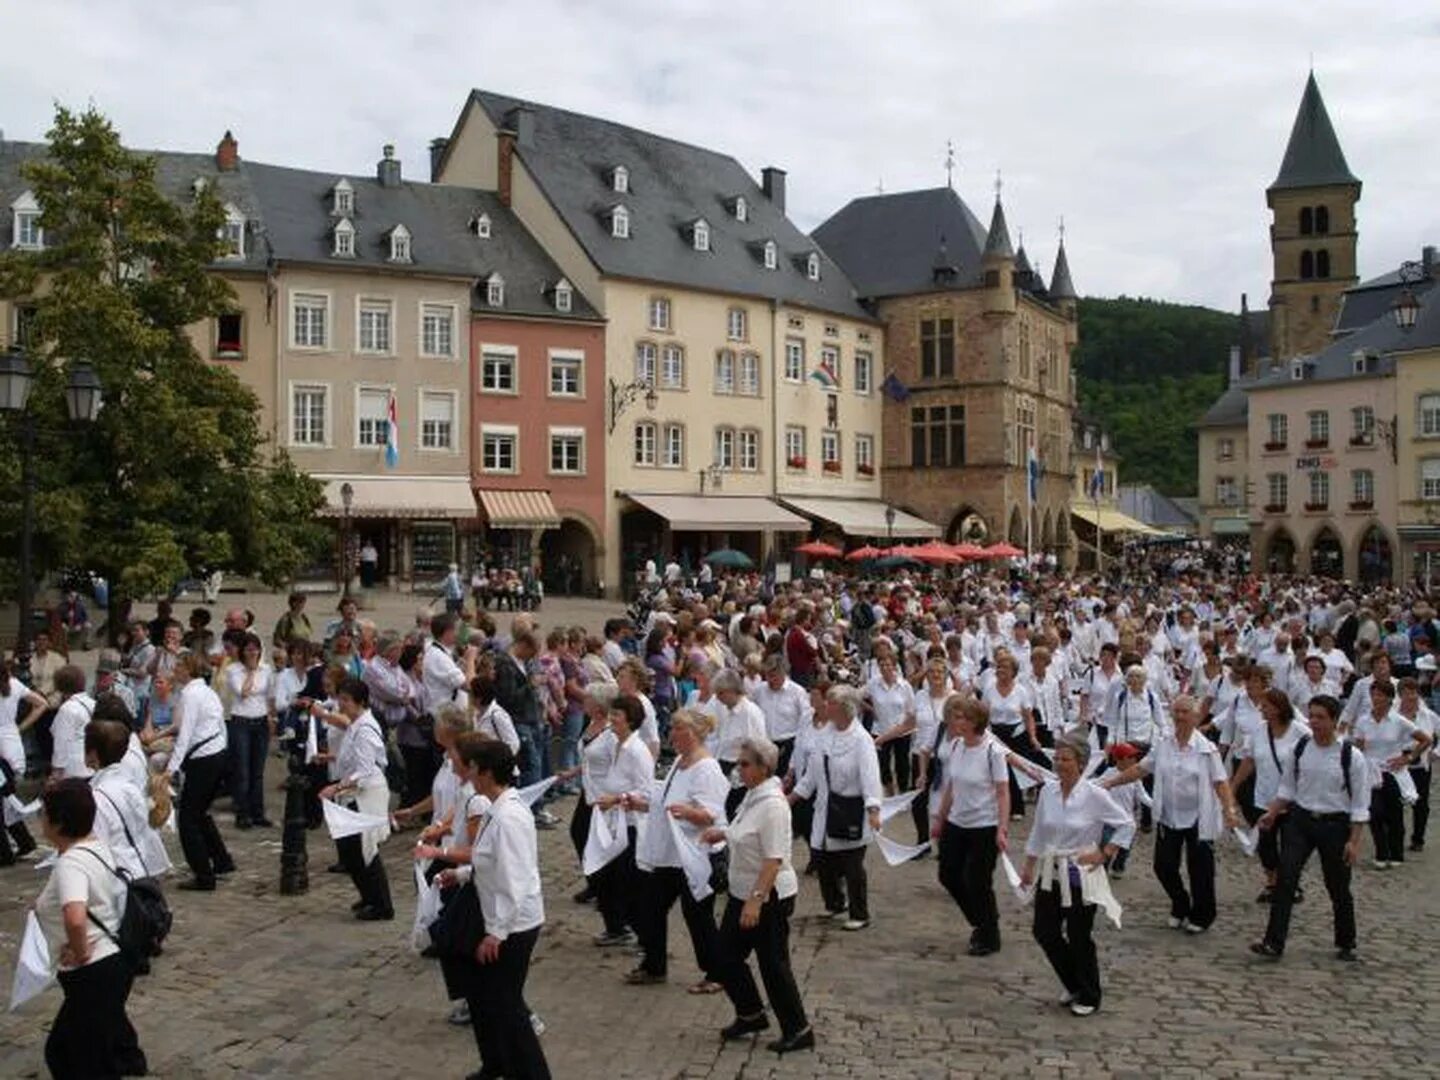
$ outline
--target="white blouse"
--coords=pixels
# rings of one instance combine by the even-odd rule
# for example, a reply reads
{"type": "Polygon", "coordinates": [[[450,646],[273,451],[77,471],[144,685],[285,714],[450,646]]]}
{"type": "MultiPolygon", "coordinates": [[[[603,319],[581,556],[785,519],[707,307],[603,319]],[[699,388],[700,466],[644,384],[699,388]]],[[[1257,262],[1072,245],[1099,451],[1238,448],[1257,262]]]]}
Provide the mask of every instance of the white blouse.
{"type": "Polygon", "coordinates": [[[803,727],[808,725],[813,714],[808,694],[801,686],[787,678],[779,690],[772,690],[768,683],[764,682],[752,692],[751,697],[764,716],[769,738],[776,743],[794,739],[803,727]]]}
{"type": "Polygon", "coordinates": [[[886,683],[883,677],[877,676],[871,679],[867,685],[865,692],[873,707],[874,719],[872,734],[880,737],[903,723],[907,716],[913,715],[916,708],[914,688],[897,673],[895,683],[886,683]]]}
{"type": "Polygon", "coordinates": [[[1034,705],[1030,693],[1018,679],[1013,683],[1009,694],[1001,694],[997,684],[986,690],[983,699],[989,710],[989,722],[992,729],[998,729],[1009,733],[1024,725],[1022,711],[1032,709],[1034,705]]]}
{"type": "Polygon", "coordinates": [[[938,698],[932,696],[927,683],[915,697],[915,715],[916,725],[911,744],[912,753],[918,756],[922,753],[933,753],[940,730],[943,725],[944,707],[953,694],[948,691],[938,698]]]}
{"type": "MultiPolygon", "coordinates": [[[[650,797],[647,828],[641,833],[637,849],[637,862],[648,868],[681,866],[680,855],[668,819],[667,806],[688,805],[703,809],[711,814],[713,826],[723,827],[725,823],[725,799],[731,787],[714,758],[705,756],[687,768],[681,768],[677,758],[663,784],[656,784],[654,792],[650,797]]],[[[677,819],[678,828],[697,845],[702,828],[682,819],[677,819]]]]}
{"type": "Polygon", "coordinates": [[[1026,842],[1026,854],[1037,858],[1048,853],[1080,852],[1099,848],[1103,828],[1108,825],[1115,829],[1110,842],[1127,849],[1133,840],[1135,825],[1130,815],[1110,794],[1091,780],[1078,780],[1067,798],[1063,795],[1059,779],[1044,784],[1036,805],[1035,821],[1026,842]]]}
{"type": "Polygon", "coordinates": [[[826,728],[817,742],[815,757],[794,789],[802,799],[816,794],[812,826],[811,847],[820,850],[845,850],[863,847],[872,838],[867,813],[860,838],[854,841],[835,840],[826,835],[829,796],[832,791],[838,795],[864,798],[866,809],[880,807],[883,799],[877,752],[873,739],[857,722],[853,722],[842,732],[831,726],[826,728]]]}
{"type": "Polygon", "coordinates": [[[230,714],[233,719],[262,719],[267,716],[274,693],[274,673],[269,665],[262,662],[252,671],[242,663],[230,663],[224,671],[230,706],[230,714]],[[250,685],[250,693],[242,693],[248,678],[250,685]]]}
{"type": "Polygon", "coordinates": [[[944,764],[944,786],[951,793],[951,803],[947,821],[960,828],[969,829],[995,827],[1000,824],[996,785],[1009,783],[1008,749],[988,731],[977,746],[969,746],[961,739],[953,740],[944,764]]]}
{"type": "Polygon", "coordinates": [[[730,895],[739,898],[749,898],[766,860],[779,859],[782,865],[773,885],[779,900],[791,897],[798,892],[798,879],[791,862],[792,835],[790,810],[777,778],[771,777],[749,790],[737,809],[735,819],[725,830],[730,855],[728,886],[730,895]]]}
{"type": "MultiPolygon", "coordinates": [[[[648,797],[654,778],[654,759],[638,733],[633,733],[621,744],[617,740],[610,744],[613,750],[610,766],[598,787],[598,795],[617,795],[630,794],[648,797]]],[[[627,809],[626,818],[628,826],[637,826],[639,822],[639,812],[627,809]]]]}
{"type": "Polygon", "coordinates": [[[726,706],[716,697],[715,702],[717,719],[715,756],[722,762],[730,763],[737,760],[741,743],[744,739],[766,737],[765,717],[756,704],[745,696],[740,698],[733,709],[726,706]]]}

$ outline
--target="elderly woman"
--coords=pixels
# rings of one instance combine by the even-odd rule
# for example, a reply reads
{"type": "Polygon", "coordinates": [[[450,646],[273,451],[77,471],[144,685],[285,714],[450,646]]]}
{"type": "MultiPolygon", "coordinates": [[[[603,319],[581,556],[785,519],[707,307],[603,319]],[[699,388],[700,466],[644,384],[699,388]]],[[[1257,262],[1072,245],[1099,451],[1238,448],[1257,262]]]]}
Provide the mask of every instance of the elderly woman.
{"type": "Polygon", "coordinates": [[[779,750],[768,740],[762,737],[742,740],[736,764],[747,792],[728,828],[711,828],[701,837],[707,844],[726,840],[730,853],[727,906],[721,921],[717,949],[722,982],[737,1016],[721,1033],[722,1039],[732,1040],[765,1030],[769,1026],[755,981],[746,960],[753,949],[769,1001],[780,1025],[781,1037],[768,1045],[777,1054],[814,1047],[815,1042],[790,965],[788,931],[799,882],[790,861],[791,845],[790,816],[779,780],[775,776],[779,750]]]}
{"type": "Polygon", "coordinates": [[[1037,800],[1035,821],[1027,840],[1022,885],[1036,885],[1032,932],[1065,989],[1061,1002],[1076,1016],[1091,1016],[1102,1003],[1099,969],[1092,933],[1098,900],[1111,900],[1103,864],[1133,839],[1134,823],[1127,811],[1096,783],[1081,778],[1090,754],[1088,741],[1070,735],[1056,747],[1055,768],[1058,779],[1045,783],[1037,800]],[[1102,847],[1101,835],[1107,824],[1116,831],[1102,847]]]}
{"type": "MultiPolygon", "coordinates": [[[[1280,690],[1272,688],[1261,698],[1261,712],[1264,719],[1263,736],[1249,738],[1237,748],[1236,755],[1239,761],[1231,786],[1238,799],[1241,792],[1249,793],[1250,806],[1240,806],[1240,814],[1251,824],[1257,822],[1277,795],[1284,762],[1290,759],[1299,740],[1311,734],[1307,723],[1298,719],[1290,698],[1280,690]]],[[[1258,903],[1270,903],[1277,885],[1281,854],[1280,850],[1281,830],[1260,830],[1257,846],[1258,855],[1265,877],[1265,886],[1257,898],[1258,903]]]]}
{"type": "Polygon", "coordinates": [[[1427,753],[1433,741],[1431,737],[1395,710],[1396,685],[1387,677],[1376,676],[1369,686],[1369,702],[1352,727],[1351,739],[1363,753],[1369,765],[1373,792],[1370,813],[1370,827],[1377,869],[1385,869],[1404,862],[1404,816],[1399,777],[1427,753]]]}
{"type": "Polygon", "coordinates": [[[1107,790],[1148,776],[1153,778],[1154,819],[1158,826],[1153,865],[1156,877],[1171,901],[1170,927],[1195,935],[1207,931],[1216,918],[1214,846],[1224,828],[1235,828],[1240,820],[1218,748],[1197,731],[1200,718],[1199,702],[1185,694],[1174,702],[1174,731],[1160,736],[1137,764],[1105,779],[1101,785],[1107,790]],[[1189,882],[1188,892],[1179,869],[1183,850],[1189,882]]]}
{"type": "Polygon", "coordinates": [[[715,701],[714,712],[717,722],[714,737],[714,753],[723,772],[730,781],[731,791],[726,801],[727,817],[733,814],[745,794],[735,767],[741,741],[747,738],[766,737],[765,717],[757,705],[746,696],[742,679],[736,672],[727,669],[717,674],[710,683],[715,701]]]}
{"type": "Polygon", "coordinates": [[[883,791],[874,741],[857,722],[862,705],[861,693],[852,687],[834,686],[827,695],[824,716],[831,726],[818,737],[813,753],[815,758],[789,796],[792,804],[815,795],[811,847],[827,913],[850,931],[863,930],[870,925],[867,882],[864,860],[866,847],[875,832],[879,832],[883,791]]]}
{"type": "MultiPolygon", "coordinates": [[[[339,683],[336,692],[338,712],[349,721],[335,759],[339,779],[321,791],[321,799],[344,798],[351,808],[368,815],[388,817],[389,791],[385,776],[387,758],[385,740],[380,725],[369,708],[369,692],[365,682],[348,676],[339,683]]],[[[387,874],[378,847],[390,835],[387,825],[336,840],[337,852],[357,891],[359,900],[351,907],[355,917],[363,921],[392,920],[394,914],[387,874]]]]}
{"type": "Polygon", "coordinates": [[[867,682],[864,692],[865,700],[873,712],[872,732],[878,752],[881,781],[886,793],[892,795],[910,789],[910,753],[911,737],[915,729],[915,695],[912,686],[901,675],[896,659],[892,656],[881,656],[877,663],[877,674],[867,682]]]}
{"type": "MultiPolygon", "coordinates": [[[[988,710],[990,731],[1009,749],[1019,755],[1049,766],[1041,751],[1036,725],[1033,695],[1018,679],[1018,663],[1008,651],[999,651],[993,669],[994,681],[980,696],[988,710]]],[[[1023,817],[1025,804],[1018,782],[1012,774],[1010,781],[1010,809],[1013,818],[1023,817]]]]}
{"type": "Polygon", "coordinates": [[[946,750],[938,805],[931,824],[931,835],[939,843],[939,880],[959,906],[972,929],[968,953],[973,956],[987,956],[1000,950],[999,914],[992,883],[998,853],[1008,848],[1009,784],[1008,750],[987,731],[988,717],[983,702],[954,696],[943,706],[947,730],[953,730],[957,736],[946,750]]]}
{"type": "Polygon", "coordinates": [[[365,661],[362,678],[369,689],[372,710],[386,732],[393,731],[404,767],[403,804],[411,805],[425,798],[429,792],[439,765],[439,755],[433,735],[433,721],[416,691],[416,686],[401,664],[405,648],[403,640],[397,635],[388,632],[379,638],[373,655],[365,661]]]}
{"type": "MultiPolygon", "coordinates": [[[[636,844],[640,803],[648,798],[654,778],[654,758],[638,733],[646,716],[639,699],[622,693],[614,700],[609,712],[609,727],[614,738],[608,767],[596,785],[595,811],[608,814],[616,809],[623,811],[614,827],[625,829],[626,845],[593,874],[592,878],[605,928],[593,940],[602,947],[634,945],[635,937],[629,928],[636,922],[636,844]]],[[[592,813],[591,834],[596,835],[599,822],[592,813]]]]}
{"type": "Polygon", "coordinates": [[[678,898],[698,966],[704,977],[689,990],[696,995],[720,991],[715,946],[714,892],[709,883],[709,864],[697,868],[695,856],[680,846],[694,847],[702,830],[724,821],[724,805],[729,787],[719,767],[704,745],[715,720],[708,714],[681,708],[671,716],[670,743],[677,756],[656,798],[648,793],[630,798],[631,807],[648,815],[645,829],[641,833],[636,859],[640,870],[638,918],[636,927],[643,952],[641,963],[625,979],[631,984],[663,983],[667,974],[668,914],[678,898]]]}
{"type": "Polygon", "coordinates": [[[1165,729],[1167,724],[1163,699],[1149,684],[1146,669],[1137,663],[1125,669],[1123,684],[1117,694],[1112,697],[1106,722],[1110,742],[1129,743],[1143,754],[1165,729]]]}
{"type": "MultiPolygon", "coordinates": [[[[569,832],[577,857],[582,859],[589,834],[594,801],[599,797],[598,783],[608,770],[614,751],[614,734],[610,731],[608,717],[609,711],[619,693],[616,683],[597,681],[587,684],[584,703],[587,723],[580,740],[580,764],[558,774],[565,781],[580,777],[580,792],[570,823],[569,832]]],[[[572,897],[578,903],[590,903],[596,899],[592,878],[587,878],[584,888],[572,897]]]]}

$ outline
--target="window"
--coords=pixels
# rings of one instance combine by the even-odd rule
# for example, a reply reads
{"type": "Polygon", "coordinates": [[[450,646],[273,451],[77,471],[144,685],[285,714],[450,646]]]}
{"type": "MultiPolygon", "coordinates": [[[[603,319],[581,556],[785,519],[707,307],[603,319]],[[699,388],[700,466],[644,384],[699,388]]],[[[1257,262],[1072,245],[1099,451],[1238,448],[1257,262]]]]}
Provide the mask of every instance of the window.
{"type": "Polygon", "coordinates": [[[872,390],[872,377],[873,359],[871,353],[867,352],[857,351],[855,355],[854,369],[855,371],[854,386],[856,394],[869,395],[872,390]]]}
{"type": "Polygon", "coordinates": [[[1288,442],[1288,418],[1286,414],[1273,413],[1267,415],[1268,437],[1266,449],[1275,450],[1284,450],[1288,442]]]}
{"type": "Polygon", "coordinates": [[[1374,473],[1368,469],[1356,469],[1351,472],[1352,488],[1352,503],[1364,506],[1374,505],[1374,473]]]}
{"type": "Polygon", "coordinates": [[[1238,502],[1238,492],[1235,478],[1231,476],[1223,476],[1216,479],[1215,498],[1218,505],[1225,506],[1235,506],[1238,502]]]}
{"type": "Polygon", "coordinates": [[[487,304],[491,307],[500,307],[504,306],[505,290],[505,281],[498,273],[492,273],[486,281],[487,293],[487,304]]]}
{"type": "Polygon", "coordinates": [[[821,276],[820,259],[818,254],[813,252],[807,256],[806,265],[806,270],[807,278],[812,281],[819,281],[821,276]]]}
{"type": "Polygon", "coordinates": [[[560,313],[570,313],[573,305],[573,289],[563,277],[554,287],[553,295],[556,311],[560,313]]]}
{"type": "Polygon", "coordinates": [[[1017,401],[1016,410],[1016,444],[1022,463],[1026,458],[1029,448],[1035,445],[1035,407],[1033,401],[1022,398],[1017,401]]]}
{"type": "Polygon", "coordinates": [[[388,434],[388,407],[390,392],[389,388],[361,388],[356,392],[356,446],[370,448],[385,447],[388,434]]]}
{"type": "Polygon", "coordinates": [[[216,334],[215,355],[220,358],[229,359],[241,359],[244,355],[243,313],[234,312],[222,314],[216,319],[216,334]]]}
{"type": "Polygon", "coordinates": [[[492,473],[514,473],[518,471],[518,430],[511,428],[496,428],[482,427],[482,471],[492,473]]]}
{"type": "Polygon", "coordinates": [[[1027,380],[1031,377],[1031,371],[1032,357],[1030,327],[1027,323],[1021,323],[1019,329],[1019,378],[1027,380]]]}
{"type": "Polygon", "coordinates": [[[336,216],[346,216],[354,213],[354,190],[348,180],[341,179],[334,186],[332,190],[332,213],[336,216]]]}
{"type": "Polygon", "coordinates": [[[408,230],[403,224],[399,224],[390,232],[390,247],[389,262],[409,263],[411,259],[411,235],[408,230]]]}
{"type": "Polygon", "coordinates": [[[421,304],[421,354],[428,357],[452,358],[454,354],[454,331],[455,313],[454,308],[448,305],[421,304]]]}
{"type": "Polygon", "coordinates": [[[245,256],[245,218],[233,205],[226,205],[226,223],[222,226],[221,237],[223,244],[223,257],[229,259],[243,260],[245,256]]]}
{"type": "Polygon", "coordinates": [[[332,254],[336,257],[349,258],[355,255],[355,229],[348,219],[342,219],[335,227],[333,231],[333,245],[332,254]]]}
{"type": "Polygon", "coordinates": [[[1359,445],[1370,445],[1374,439],[1375,416],[1373,408],[1369,406],[1356,406],[1351,409],[1352,423],[1352,432],[1351,443],[1359,445]]]}
{"type": "Polygon", "coordinates": [[[1323,206],[1317,206],[1314,211],[1314,230],[1316,234],[1325,235],[1329,233],[1330,227],[1328,207],[1323,206]]]}
{"type": "Polygon", "coordinates": [[[874,436],[867,434],[856,434],[855,439],[855,458],[856,470],[859,475],[870,477],[875,474],[874,449],[874,436]]]}
{"type": "Polygon", "coordinates": [[[671,329],[671,301],[665,297],[652,297],[649,302],[649,328],[654,331],[667,332],[671,329]]]}
{"type": "Polygon", "coordinates": [[[488,214],[483,212],[472,218],[472,230],[478,238],[487,239],[491,237],[492,222],[488,214]]]}
{"type": "Polygon", "coordinates": [[[805,345],[803,341],[795,339],[787,339],[785,346],[785,355],[784,378],[791,382],[802,382],[804,377],[805,351],[805,345]]]}
{"type": "Polygon", "coordinates": [[[628,193],[628,168],[618,165],[612,169],[611,176],[611,186],[612,190],[618,193],[628,193]]]}
{"type": "Polygon", "coordinates": [[[656,384],[657,350],[655,344],[648,342],[639,342],[636,347],[635,368],[635,381],[652,386],[656,384]]]}
{"type": "Polygon", "coordinates": [[[696,221],[692,227],[692,242],[694,250],[698,252],[708,252],[710,248],[710,229],[707,223],[702,219],[696,221]]]}
{"type": "Polygon", "coordinates": [[[744,222],[748,221],[748,206],[747,202],[743,196],[738,196],[734,199],[733,206],[733,212],[736,220],[740,222],[744,222]]]}
{"type": "Polygon", "coordinates": [[[684,462],[685,428],[679,424],[665,424],[663,430],[661,466],[667,468],[683,468],[684,462]]]}
{"type": "Polygon", "coordinates": [[[14,216],[13,247],[31,250],[38,250],[44,247],[43,231],[41,224],[41,211],[39,205],[32,192],[26,190],[11,206],[14,216]]]}
{"type": "Polygon", "coordinates": [[[965,465],[965,405],[911,407],[912,467],[956,467],[965,465]]]}
{"type": "Polygon", "coordinates": [[[1307,413],[1308,427],[1308,433],[1307,446],[1314,448],[1327,446],[1329,442],[1329,418],[1328,411],[1316,410],[1307,413]]]}
{"type": "Polygon", "coordinates": [[[328,349],[328,320],[329,298],[321,294],[296,293],[292,297],[292,346],[296,348],[328,349]]]}
{"type": "Polygon", "coordinates": [[[734,341],[745,341],[748,337],[748,323],[747,312],[741,308],[730,308],[727,313],[727,339],[734,341]]]}
{"type": "Polygon", "coordinates": [[[358,351],[368,353],[387,354],[391,352],[392,342],[392,306],[389,301],[361,299],[358,305],[358,351]]]}
{"type": "Polygon", "coordinates": [[[921,377],[926,379],[941,378],[950,378],[954,376],[954,320],[949,318],[920,320],[921,355],[921,377]]]}
{"type": "Polygon", "coordinates": [[[1313,209],[1309,206],[1300,208],[1299,215],[1299,231],[1301,235],[1311,235],[1314,231],[1313,209]]]}
{"type": "Polygon", "coordinates": [[[721,469],[733,469],[735,464],[735,432],[733,428],[725,427],[720,427],[715,430],[714,457],[714,464],[721,469]]]}
{"type": "Polygon", "coordinates": [[[735,353],[730,350],[720,350],[717,354],[716,363],[714,392],[720,394],[733,394],[735,390],[735,353]]]}
{"type": "Polygon", "coordinates": [[[784,433],[786,466],[791,469],[803,470],[807,467],[806,452],[806,432],[804,426],[786,426],[784,433]]]}
{"type": "Polygon", "coordinates": [[[648,421],[642,421],[635,425],[634,436],[633,463],[637,466],[653,467],[656,462],[656,449],[657,429],[655,423],[648,421]]]}
{"type": "Polygon", "coordinates": [[[581,475],[584,471],[584,433],[582,429],[563,429],[551,428],[550,433],[550,472],[554,474],[581,475]]]}
{"type": "Polygon", "coordinates": [[[685,354],[682,346],[675,344],[667,344],[662,351],[661,384],[665,389],[683,390],[685,383],[685,354]]]}
{"type": "Polygon", "coordinates": [[[628,239],[630,234],[630,217],[627,209],[622,206],[616,206],[611,213],[611,233],[614,238],[628,239]]]}
{"type": "Polygon", "coordinates": [[[38,308],[32,304],[13,304],[14,318],[14,333],[12,339],[12,344],[24,347],[30,347],[38,344],[37,328],[38,308]]]}
{"type": "Polygon", "coordinates": [[[454,435],[455,425],[456,397],[451,392],[422,392],[420,415],[420,447],[424,450],[451,451],[455,449],[454,435]]]}
{"type": "Polygon", "coordinates": [[[327,443],[328,421],[328,388],[321,386],[295,386],[292,392],[292,445],[299,446],[321,447],[327,443]]]}
{"type": "Polygon", "coordinates": [[[1424,394],[1419,397],[1419,435],[1426,437],[1440,436],[1440,394],[1424,394]]]}
{"type": "Polygon", "coordinates": [[[1300,277],[1307,280],[1315,277],[1315,268],[1314,253],[1308,249],[1301,252],[1299,264],[1300,277]]]}
{"type": "Polygon", "coordinates": [[[841,472],[842,466],[840,454],[840,438],[838,432],[826,430],[821,432],[821,454],[822,472],[828,474],[837,474],[841,472]]]}
{"type": "Polygon", "coordinates": [[[760,392],[760,359],[756,353],[741,353],[739,372],[739,393],[751,396],[758,396],[760,392]]]}
{"type": "Polygon", "coordinates": [[[1317,510],[1327,508],[1329,503],[1329,476],[1327,472],[1317,470],[1309,473],[1309,497],[1307,501],[1307,510],[1317,510]]]}
{"type": "Polygon", "coordinates": [[[740,471],[755,472],[759,470],[760,450],[760,434],[758,430],[746,428],[738,432],[737,440],[738,450],[738,467],[740,471]]]}
{"type": "Polygon", "coordinates": [[[1322,279],[1330,278],[1330,255],[1327,249],[1321,249],[1317,251],[1315,258],[1315,277],[1322,279]]]}
{"type": "Polygon", "coordinates": [[[1283,473],[1272,473],[1267,475],[1267,510],[1274,512],[1282,512],[1286,509],[1288,502],[1288,476],[1283,473]]]}
{"type": "Polygon", "coordinates": [[[766,241],[763,248],[763,261],[764,265],[767,270],[776,270],[778,267],[778,248],[774,241],[766,241]]]}
{"type": "Polygon", "coordinates": [[[1421,460],[1421,498],[1426,501],[1433,501],[1440,500],[1440,458],[1430,458],[1421,460]]]}
{"type": "MultiPolygon", "coordinates": [[[[1225,438],[1220,438],[1217,442],[1217,459],[1223,461],[1233,460],[1235,449],[1233,438],[1225,438]]],[[[1090,446],[1087,431],[1087,435],[1086,448],[1090,446]]]]}
{"type": "Polygon", "coordinates": [[[518,392],[517,351],[512,348],[482,346],[482,356],[481,391],[488,393],[514,394],[518,392]]]}
{"type": "Polygon", "coordinates": [[[561,353],[551,351],[549,358],[549,394],[555,397],[582,397],[583,373],[583,354],[561,353]]]}
{"type": "Polygon", "coordinates": [[[836,346],[822,345],[821,350],[820,367],[834,379],[837,387],[840,380],[840,351],[836,346]]]}

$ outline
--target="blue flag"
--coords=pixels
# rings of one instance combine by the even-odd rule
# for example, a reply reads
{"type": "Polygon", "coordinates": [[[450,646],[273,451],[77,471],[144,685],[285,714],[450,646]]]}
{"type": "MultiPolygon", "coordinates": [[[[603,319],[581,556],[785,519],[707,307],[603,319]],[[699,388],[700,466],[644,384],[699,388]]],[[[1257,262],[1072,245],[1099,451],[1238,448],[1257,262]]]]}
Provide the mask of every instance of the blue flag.
{"type": "Polygon", "coordinates": [[[910,392],[892,370],[886,377],[881,386],[882,392],[893,401],[899,403],[908,400],[910,392]]]}

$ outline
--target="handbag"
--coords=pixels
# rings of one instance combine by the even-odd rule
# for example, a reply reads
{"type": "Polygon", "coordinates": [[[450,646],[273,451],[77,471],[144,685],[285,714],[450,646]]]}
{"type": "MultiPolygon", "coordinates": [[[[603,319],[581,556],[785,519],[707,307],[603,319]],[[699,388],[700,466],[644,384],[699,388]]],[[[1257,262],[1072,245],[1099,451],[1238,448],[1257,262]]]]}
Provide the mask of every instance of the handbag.
{"type": "Polygon", "coordinates": [[[473,881],[468,881],[450,892],[448,897],[442,896],[442,907],[439,914],[429,927],[430,938],[437,950],[444,954],[472,959],[485,935],[484,917],[473,881]]]}
{"type": "Polygon", "coordinates": [[[860,796],[848,796],[836,794],[831,783],[829,763],[829,755],[822,755],[822,762],[827,786],[826,809],[826,836],[830,839],[848,842],[859,842],[863,837],[865,813],[864,798],[860,796]]]}

